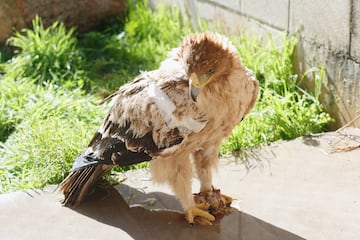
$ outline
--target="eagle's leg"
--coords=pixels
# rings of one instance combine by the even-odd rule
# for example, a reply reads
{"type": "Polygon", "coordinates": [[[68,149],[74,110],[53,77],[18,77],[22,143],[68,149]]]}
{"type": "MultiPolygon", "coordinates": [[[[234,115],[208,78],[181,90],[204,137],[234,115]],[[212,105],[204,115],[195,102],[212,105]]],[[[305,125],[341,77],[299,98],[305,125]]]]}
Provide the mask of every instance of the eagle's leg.
{"type": "Polygon", "coordinates": [[[209,205],[206,203],[195,204],[193,200],[192,193],[191,183],[192,179],[192,171],[191,164],[189,159],[183,159],[182,161],[178,161],[178,164],[173,168],[174,170],[173,178],[171,180],[170,184],[175,194],[179,199],[181,204],[185,211],[185,217],[189,223],[194,223],[194,217],[203,218],[205,219],[202,221],[205,224],[211,224],[211,221],[215,221],[215,217],[208,212],[209,205]]]}
{"type": "Polygon", "coordinates": [[[200,192],[206,192],[211,191],[213,190],[212,177],[212,170],[217,168],[218,164],[218,152],[217,148],[212,147],[208,147],[208,148],[197,150],[197,151],[193,153],[194,162],[197,175],[201,185],[200,186],[200,192]]]}
{"type": "MultiPolygon", "coordinates": [[[[193,156],[196,170],[200,183],[200,193],[209,193],[214,191],[216,192],[219,190],[215,190],[212,183],[212,170],[217,168],[218,164],[218,147],[208,147],[199,150],[193,153],[193,156]]],[[[225,195],[218,192],[217,195],[220,194],[220,198],[222,202],[224,202],[226,206],[230,206],[233,200],[230,196],[225,195]]],[[[199,195],[195,196],[196,198],[196,202],[202,202],[201,198],[199,198],[199,195]]]]}
{"type": "Polygon", "coordinates": [[[208,224],[215,220],[214,216],[208,212],[208,204],[195,204],[193,199],[192,190],[192,176],[193,178],[192,166],[189,158],[189,154],[182,153],[171,159],[158,159],[150,161],[150,168],[152,175],[154,181],[161,182],[168,182],[170,185],[174,193],[179,200],[184,210],[185,216],[189,223],[194,223],[194,218],[203,218],[205,221],[201,221],[208,224]]]}

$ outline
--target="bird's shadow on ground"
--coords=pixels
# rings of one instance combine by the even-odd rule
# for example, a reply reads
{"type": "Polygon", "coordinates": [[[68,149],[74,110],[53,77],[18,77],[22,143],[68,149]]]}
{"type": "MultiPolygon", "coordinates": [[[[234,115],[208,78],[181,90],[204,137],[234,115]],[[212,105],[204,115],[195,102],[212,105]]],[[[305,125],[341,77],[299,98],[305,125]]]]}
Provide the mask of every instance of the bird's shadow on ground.
{"type": "Polygon", "coordinates": [[[297,240],[302,238],[247,214],[234,209],[232,213],[216,220],[212,226],[204,226],[196,225],[192,226],[185,221],[184,215],[179,212],[181,208],[177,199],[170,195],[159,192],[145,193],[124,184],[121,184],[115,187],[111,187],[104,189],[100,189],[90,196],[88,200],[78,207],[73,209],[79,213],[87,216],[100,222],[120,229],[124,231],[134,239],[210,239],[250,239],[254,240],[259,239],[282,239],[297,240]]]}

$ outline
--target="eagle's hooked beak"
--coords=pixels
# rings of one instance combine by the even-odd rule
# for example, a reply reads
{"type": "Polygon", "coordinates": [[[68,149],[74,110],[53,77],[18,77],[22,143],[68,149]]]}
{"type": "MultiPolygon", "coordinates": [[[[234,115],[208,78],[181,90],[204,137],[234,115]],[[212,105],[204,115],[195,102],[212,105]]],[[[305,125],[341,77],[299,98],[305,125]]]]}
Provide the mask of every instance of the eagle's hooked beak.
{"type": "Polygon", "coordinates": [[[192,73],[190,76],[190,87],[189,85],[190,90],[190,94],[193,101],[196,102],[197,100],[197,98],[202,88],[206,86],[209,83],[213,76],[213,74],[210,75],[206,74],[201,75],[199,79],[196,73],[192,73]]]}

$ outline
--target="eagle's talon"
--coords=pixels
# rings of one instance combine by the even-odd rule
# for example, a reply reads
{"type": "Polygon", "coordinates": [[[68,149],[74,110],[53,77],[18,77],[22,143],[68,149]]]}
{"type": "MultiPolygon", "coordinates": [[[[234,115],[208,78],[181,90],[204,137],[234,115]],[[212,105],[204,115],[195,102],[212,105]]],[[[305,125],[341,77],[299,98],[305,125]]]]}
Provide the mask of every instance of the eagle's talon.
{"type": "Polygon", "coordinates": [[[195,217],[194,220],[194,222],[199,225],[206,226],[206,225],[210,226],[214,224],[213,223],[207,219],[203,217],[197,216],[199,217],[195,217]]]}
{"type": "Polygon", "coordinates": [[[196,203],[195,207],[205,211],[209,211],[208,210],[210,206],[209,203],[205,202],[197,204],[196,203]]]}
{"type": "Polygon", "coordinates": [[[231,204],[233,200],[233,198],[229,196],[222,194],[221,193],[221,197],[224,198],[226,206],[229,207],[230,207],[231,204]]]}
{"type": "Polygon", "coordinates": [[[209,213],[208,212],[209,204],[207,203],[201,203],[199,204],[194,205],[196,206],[191,207],[185,211],[185,216],[187,220],[190,224],[193,224],[194,222],[195,217],[205,218],[202,220],[196,221],[199,223],[203,225],[207,225],[216,219],[215,218],[215,217],[209,213]]]}

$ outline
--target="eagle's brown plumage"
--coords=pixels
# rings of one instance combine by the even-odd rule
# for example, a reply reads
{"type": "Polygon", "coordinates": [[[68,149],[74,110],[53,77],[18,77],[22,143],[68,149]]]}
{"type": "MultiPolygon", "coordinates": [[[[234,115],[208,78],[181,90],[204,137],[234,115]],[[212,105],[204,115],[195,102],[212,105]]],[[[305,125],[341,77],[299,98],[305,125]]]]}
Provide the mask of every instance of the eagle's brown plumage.
{"type": "Polygon", "coordinates": [[[63,203],[67,205],[76,205],[84,199],[90,187],[114,165],[127,165],[150,160],[150,169],[154,180],[160,182],[168,182],[183,206],[188,221],[193,222],[194,217],[199,216],[211,221],[213,217],[204,210],[204,206],[195,205],[192,198],[191,181],[193,176],[190,158],[192,156],[197,175],[200,181],[202,192],[212,190],[212,169],[217,167],[218,159],[218,149],[222,140],[230,135],[232,130],[252,108],[256,100],[258,92],[258,83],[252,73],[242,63],[237,51],[225,36],[214,33],[202,33],[189,36],[184,39],[180,46],[172,51],[167,59],[162,62],[158,70],[143,73],[111,95],[113,104],[108,114],[89,145],[76,160],[72,172],[62,183],[61,188],[65,196],[63,203]]]}

